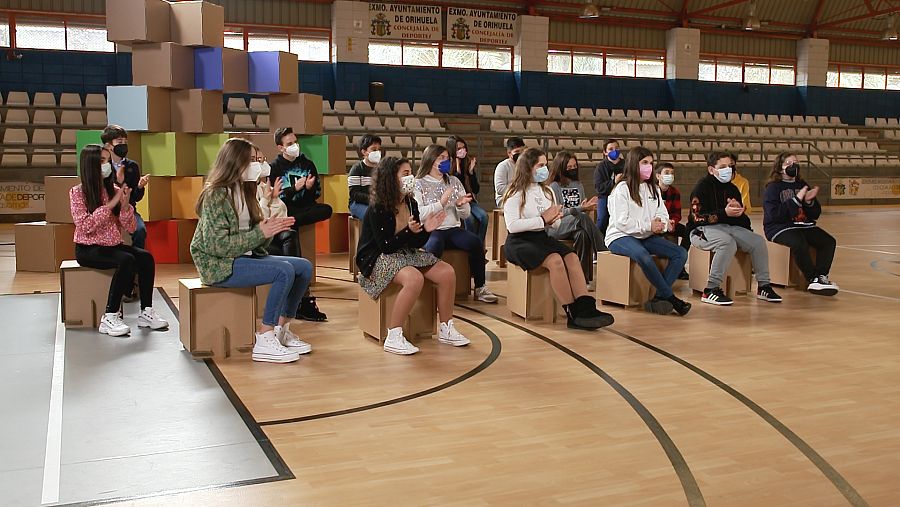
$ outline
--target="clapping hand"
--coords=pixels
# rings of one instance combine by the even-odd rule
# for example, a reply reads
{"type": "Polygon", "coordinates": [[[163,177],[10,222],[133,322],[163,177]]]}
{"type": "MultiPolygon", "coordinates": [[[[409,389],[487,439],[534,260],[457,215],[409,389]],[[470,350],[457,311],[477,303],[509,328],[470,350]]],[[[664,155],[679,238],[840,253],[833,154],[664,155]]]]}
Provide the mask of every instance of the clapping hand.
{"type": "Polygon", "coordinates": [[[581,206],[584,211],[590,211],[596,209],[598,200],[598,196],[593,196],[593,197],[582,202],[581,206]]]}
{"type": "Polygon", "coordinates": [[[469,168],[468,167],[469,174],[474,174],[476,166],[476,157],[473,156],[470,161],[469,168]]]}
{"type": "Polygon", "coordinates": [[[550,225],[560,219],[562,215],[561,213],[562,209],[562,205],[551,205],[548,209],[544,211],[541,215],[545,224],[550,225]]]}
{"type": "Polygon", "coordinates": [[[309,179],[305,176],[296,179],[294,185],[294,189],[298,192],[302,190],[306,187],[307,179],[309,179]]]}
{"type": "Polygon", "coordinates": [[[661,234],[665,232],[666,228],[666,225],[659,216],[653,218],[651,222],[651,230],[653,234],[661,234]]]}
{"type": "Polygon", "coordinates": [[[805,194],[805,202],[810,203],[815,199],[817,195],[819,190],[819,186],[815,186],[805,194]]]}
{"type": "Polygon", "coordinates": [[[416,233],[416,234],[421,232],[422,230],[422,225],[412,216],[410,216],[408,222],[408,228],[409,228],[411,232],[416,233]]]}
{"type": "Polygon", "coordinates": [[[306,189],[312,189],[316,181],[316,176],[314,175],[310,175],[307,179],[306,177],[305,185],[306,189]]]}
{"type": "Polygon", "coordinates": [[[289,217],[272,217],[262,221],[259,225],[263,233],[266,238],[271,238],[278,234],[287,230],[293,225],[295,221],[294,217],[287,216],[289,217]]]}
{"type": "Polygon", "coordinates": [[[274,182],[274,184],[271,189],[271,199],[278,199],[283,191],[282,186],[282,177],[277,177],[274,182]]]}
{"type": "Polygon", "coordinates": [[[448,186],[444,191],[440,199],[442,207],[446,207],[450,200],[455,190],[454,186],[448,186]]]}
{"type": "Polygon", "coordinates": [[[796,196],[798,200],[803,201],[808,199],[806,199],[807,195],[808,190],[809,192],[809,188],[808,186],[804,186],[798,191],[797,192],[796,196]]]}
{"type": "Polygon", "coordinates": [[[744,207],[735,199],[729,198],[725,209],[726,213],[729,217],[737,217],[741,216],[744,212],[744,207]]]}
{"type": "Polygon", "coordinates": [[[471,202],[473,198],[472,194],[466,194],[458,199],[455,203],[456,206],[459,207],[471,202]]]}
{"type": "Polygon", "coordinates": [[[438,228],[443,222],[446,217],[446,213],[442,210],[438,212],[430,215],[425,219],[424,228],[426,232],[431,232],[438,228]]]}
{"type": "Polygon", "coordinates": [[[121,194],[120,203],[125,204],[130,203],[130,197],[132,190],[128,185],[123,185],[121,188],[121,194]]]}
{"type": "Polygon", "coordinates": [[[150,177],[150,175],[144,175],[139,179],[138,186],[137,184],[138,189],[142,189],[146,186],[149,181],[150,177]]]}

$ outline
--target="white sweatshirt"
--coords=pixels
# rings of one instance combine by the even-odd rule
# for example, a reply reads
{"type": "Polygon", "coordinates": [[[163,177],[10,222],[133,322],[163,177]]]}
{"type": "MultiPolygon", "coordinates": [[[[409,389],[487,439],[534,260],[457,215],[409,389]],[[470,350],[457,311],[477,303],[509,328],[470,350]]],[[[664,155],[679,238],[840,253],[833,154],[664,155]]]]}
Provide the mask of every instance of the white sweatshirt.
{"type": "Polygon", "coordinates": [[[460,207],[455,206],[455,201],[467,194],[460,180],[454,176],[449,176],[449,185],[442,180],[434,178],[428,174],[424,178],[416,179],[414,196],[417,202],[422,223],[429,216],[442,210],[446,211],[446,216],[443,222],[437,229],[444,230],[461,226],[461,220],[467,219],[470,215],[470,204],[467,203],[460,207]],[[441,205],[440,198],[449,186],[455,188],[446,207],[441,205]]]}
{"type": "Polygon", "coordinates": [[[615,240],[625,236],[630,236],[640,239],[644,239],[653,235],[652,228],[652,221],[655,217],[659,217],[667,228],[669,217],[664,201],[660,195],[652,193],[646,184],[642,182],[639,191],[640,199],[644,205],[640,206],[632,200],[626,182],[622,181],[615,186],[608,199],[609,224],[605,237],[605,243],[608,247],[615,240]]]}
{"type": "MultiPolygon", "coordinates": [[[[541,214],[556,203],[553,193],[548,187],[547,192],[549,196],[544,193],[544,189],[538,183],[533,183],[524,191],[525,207],[520,211],[520,205],[524,194],[520,192],[510,196],[504,204],[504,216],[507,228],[510,233],[515,233],[546,230],[541,214]]],[[[557,220],[548,227],[558,228],[561,220],[557,220]]]]}

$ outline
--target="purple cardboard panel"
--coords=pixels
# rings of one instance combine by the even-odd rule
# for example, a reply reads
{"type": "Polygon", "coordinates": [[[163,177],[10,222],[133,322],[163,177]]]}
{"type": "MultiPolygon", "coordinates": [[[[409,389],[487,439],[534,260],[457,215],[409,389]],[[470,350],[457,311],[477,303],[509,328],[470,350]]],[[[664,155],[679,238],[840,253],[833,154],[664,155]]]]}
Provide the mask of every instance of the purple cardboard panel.
{"type": "Polygon", "coordinates": [[[249,84],[250,93],[276,93],[280,91],[279,81],[278,77],[280,68],[280,52],[248,52],[249,84]]]}
{"type": "Polygon", "coordinates": [[[198,88],[208,90],[221,91],[224,89],[223,56],[223,49],[220,47],[200,47],[194,49],[194,88],[198,88]]]}

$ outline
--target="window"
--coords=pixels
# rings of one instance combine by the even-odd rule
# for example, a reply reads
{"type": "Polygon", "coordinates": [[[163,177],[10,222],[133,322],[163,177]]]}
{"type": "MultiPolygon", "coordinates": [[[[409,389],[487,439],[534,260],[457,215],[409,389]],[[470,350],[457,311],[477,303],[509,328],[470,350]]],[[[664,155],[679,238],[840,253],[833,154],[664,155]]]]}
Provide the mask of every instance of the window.
{"type": "Polygon", "coordinates": [[[226,28],[224,36],[224,47],[234,49],[241,50],[245,50],[244,43],[243,30],[240,28],[226,28]]]}
{"type": "Polygon", "coordinates": [[[844,88],[862,88],[862,69],[858,67],[845,67],[841,69],[839,77],[839,87],[844,88]]]}
{"type": "Polygon", "coordinates": [[[622,77],[665,78],[665,57],[663,52],[635,51],[618,49],[608,52],[603,48],[597,48],[582,46],[577,49],[554,48],[548,51],[548,73],[566,73],[586,75],[602,75],[622,77]]]}
{"type": "Polygon", "coordinates": [[[0,15],[0,47],[10,47],[10,38],[9,25],[8,21],[5,16],[0,15]]]}
{"type": "Polygon", "coordinates": [[[34,18],[20,18],[15,24],[17,47],[22,48],[66,50],[66,33],[64,21],[38,20],[34,18]]]}
{"type": "Polygon", "coordinates": [[[887,81],[886,88],[889,90],[900,90],[900,71],[894,71],[888,73],[887,77],[887,81]]]}
{"type": "Polygon", "coordinates": [[[439,64],[439,55],[440,51],[438,43],[404,43],[402,46],[402,64],[412,66],[437,67],[439,64]]]}
{"type": "Polygon", "coordinates": [[[401,43],[389,43],[377,42],[379,43],[370,42],[368,49],[369,56],[368,57],[369,63],[375,64],[396,65],[402,65],[402,47],[401,43]]]}
{"type": "Polygon", "coordinates": [[[288,33],[254,33],[252,32],[248,34],[248,51],[279,51],[290,52],[288,33]]]}
{"type": "Polygon", "coordinates": [[[478,68],[486,70],[497,70],[508,71],[512,70],[512,48],[490,48],[478,47],[478,68]]]}
{"type": "Polygon", "coordinates": [[[792,62],[786,62],[756,59],[743,61],[732,57],[722,57],[709,55],[701,58],[698,69],[698,78],[702,81],[711,81],[756,84],[794,85],[796,82],[796,65],[792,62]]]}
{"type": "Polygon", "coordinates": [[[290,39],[290,52],[297,54],[299,60],[306,61],[330,61],[330,42],[328,38],[320,37],[312,37],[292,36],[290,39]]]}
{"type": "Polygon", "coordinates": [[[886,78],[885,69],[879,69],[865,68],[863,76],[863,87],[866,89],[875,89],[882,90],[886,89],[886,78]]]}
{"type": "Polygon", "coordinates": [[[900,67],[880,67],[868,66],[862,67],[857,64],[839,64],[830,65],[827,76],[827,86],[832,87],[883,90],[900,90],[900,67]]]}
{"type": "Polygon", "coordinates": [[[827,87],[838,87],[839,79],[839,72],[837,68],[831,68],[827,71],[826,84],[827,87]]]}
{"type": "Polygon", "coordinates": [[[512,71],[512,48],[508,47],[455,44],[445,44],[441,42],[420,42],[400,41],[392,42],[381,41],[369,43],[369,63],[373,64],[455,68],[462,69],[478,69],[512,71]]]}
{"type": "Polygon", "coordinates": [[[115,44],[107,40],[107,32],[105,28],[94,26],[80,25],[68,23],[66,27],[67,32],[66,41],[67,46],[70,50],[104,52],[115,52],[115,44]]]}
{"type": "Polygon", "coordinates": [[[473,69],[478,68],[478,50],[470,46],[465,46],[445,45],[443,49],[443,67],[454,68],[473,69]]]}

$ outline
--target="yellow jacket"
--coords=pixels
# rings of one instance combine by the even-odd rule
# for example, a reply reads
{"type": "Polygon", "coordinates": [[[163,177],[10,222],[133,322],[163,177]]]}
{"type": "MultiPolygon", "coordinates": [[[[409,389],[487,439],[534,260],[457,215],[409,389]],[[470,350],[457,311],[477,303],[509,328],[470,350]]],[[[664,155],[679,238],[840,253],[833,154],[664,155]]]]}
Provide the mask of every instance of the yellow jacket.
{"type": "Polygon", "coordinates": [[[748,180],[739,173],[733,176],[732,183],[740,189],[742,203],[745,209],[745,214],[750,214],[752,207],[750,197],[750,185],[748,180]]]}

